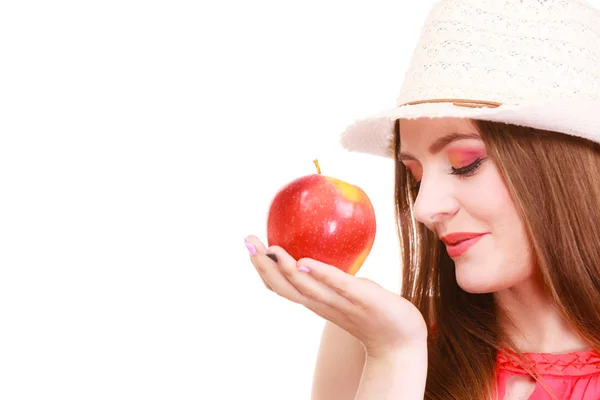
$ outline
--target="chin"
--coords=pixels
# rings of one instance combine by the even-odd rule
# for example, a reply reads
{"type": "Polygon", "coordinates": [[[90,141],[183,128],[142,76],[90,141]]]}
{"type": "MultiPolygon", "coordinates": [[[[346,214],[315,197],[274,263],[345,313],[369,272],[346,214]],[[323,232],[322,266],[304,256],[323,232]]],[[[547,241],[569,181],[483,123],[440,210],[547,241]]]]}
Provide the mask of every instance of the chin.
{"type": "Polygon", "coordinates": [[[466,292],[473,294],[481,294],[497,292],[497,291],[505,289],[511,286],[511,283],[503,280],[494,279],[497,278],[494,274],[490,274],[488,270],[482,269],[481,266],[472,268],[470,268],[466,265],[462,265],[459,263],[455,263],[456,280],[459,287],[466,292]]]}
{"type": "Polygon", "coordinates": [[[473,282],[469,282],[468,284],[462,283],[458,280],[458,284],[461,289],[468,293],[475,294],[479,294],[492,293],[498,291],[494,287],[487,285],[478,284],[473,282]]]}

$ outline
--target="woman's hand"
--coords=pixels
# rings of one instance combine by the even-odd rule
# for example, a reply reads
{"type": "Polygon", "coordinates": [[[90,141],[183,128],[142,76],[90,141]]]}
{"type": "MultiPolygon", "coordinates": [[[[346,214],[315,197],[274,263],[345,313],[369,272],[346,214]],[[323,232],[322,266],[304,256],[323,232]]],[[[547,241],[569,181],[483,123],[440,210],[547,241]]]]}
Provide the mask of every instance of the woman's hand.
{"type": "Polygon", "coordinates": [[[318,315],[336,324],[361,341],[369,357],[386,357],[393,353],[417,346],[426,346],[427,331],[425,322],[422,315],[414,305],[400,296],[385,289],[368,279],[356,277],[344,272],[333,266],[308,258],[295,260],[282,247],[272,246],[267,250],[256,236],[247,236],[246,242],[252,262],[267,288],[280,296],[306,307],[318,315]]]}

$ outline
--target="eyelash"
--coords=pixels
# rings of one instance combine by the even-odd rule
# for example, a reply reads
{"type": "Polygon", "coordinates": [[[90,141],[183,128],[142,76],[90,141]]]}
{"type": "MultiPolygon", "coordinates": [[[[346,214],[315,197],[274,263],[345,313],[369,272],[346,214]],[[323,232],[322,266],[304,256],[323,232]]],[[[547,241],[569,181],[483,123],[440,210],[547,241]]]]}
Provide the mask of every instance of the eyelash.
{"type": "Polygon", "coordinates": [[[464,177],[473,175],[481,165],[484,160],[483,158],[479,158],[475,160],[475,161],[468,165],[457,169],[453,168],[452,169],[451,175],[455,175],[464,176],[464,177]]]}
{"type": "MultiPolygon", "coordinates": [[[[479,168],[485,159],[486,158],[479,158],[475,160],[475,161],[468,165],[460,168],[450,168],[453,170],[449,173],[452,175],[456,175],[462,178],[470,176],[474,174],[479,168]]],[[[418,191],[420,187],[421,182],[417,182],[416,185],[412,186],[411,189],[413,191],[418,191]]]]}

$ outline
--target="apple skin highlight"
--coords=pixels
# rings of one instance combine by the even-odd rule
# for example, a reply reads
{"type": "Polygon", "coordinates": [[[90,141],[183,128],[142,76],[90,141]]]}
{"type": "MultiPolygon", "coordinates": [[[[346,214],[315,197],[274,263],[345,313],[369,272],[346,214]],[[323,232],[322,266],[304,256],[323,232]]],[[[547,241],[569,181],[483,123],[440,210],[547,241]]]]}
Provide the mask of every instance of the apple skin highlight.
{"type": "Polygon", "coordinates": [[[372,203],[364,191],[358,187],[334,178],[321,175],[319,169],[319,173],[298,178],[284,186],[274,197],[269,210],[267,222],[267,240],[269,246],[277,245],[287,251],[294,259],[311,258],[334,266],[352,275],[356,274],[364,263],[373,246],[376,232],[376,220],[372,203]]]}

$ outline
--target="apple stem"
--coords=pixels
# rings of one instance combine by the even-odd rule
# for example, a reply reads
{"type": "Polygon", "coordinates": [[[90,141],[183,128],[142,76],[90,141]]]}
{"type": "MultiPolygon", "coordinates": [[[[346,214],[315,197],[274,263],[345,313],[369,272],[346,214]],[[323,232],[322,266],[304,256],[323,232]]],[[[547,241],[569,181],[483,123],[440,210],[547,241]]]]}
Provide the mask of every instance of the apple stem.
{"type": "Polygon", "coordinates": [[[317,171],[318,174],[321,174],[321,170],[318,162],[318,159],[314,159],[313,162],[315,164],[317,171]]]}

